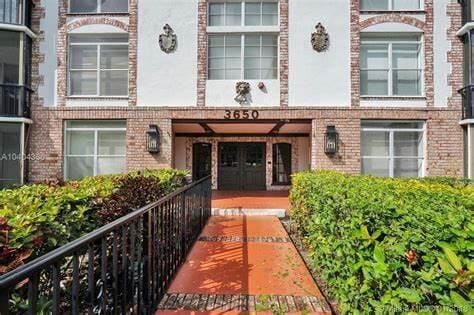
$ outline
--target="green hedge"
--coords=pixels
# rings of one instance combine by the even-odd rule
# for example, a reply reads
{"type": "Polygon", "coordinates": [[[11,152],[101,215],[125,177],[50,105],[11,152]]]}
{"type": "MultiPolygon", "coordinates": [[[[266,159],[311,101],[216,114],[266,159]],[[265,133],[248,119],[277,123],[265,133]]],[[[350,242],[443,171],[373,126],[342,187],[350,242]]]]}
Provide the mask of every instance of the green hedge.
{"type": "Polygon", "coordinates": [[[16,189],[0,191],[0,275],[20,265],[26,261],[39,256],[57,247],[65,244],[98,227],[111,221],[124,214],[132,208],[136,208],[167,194],[183,185],[186,172],[170,169],[150,170],[123,175],[90,177],[75,182],[59,183],[52,185],[29,185],[16,189]]]}
{"type": "Polygon", "coordinates": [[[328,286],[329,294],[337,300],[343,313],[365,314],[374,313],[398,313],[409,310],[419,311],[433,305],[441,314],[442,305],[466,314],[474,314],[471,303],[474,299],[473,283],[474,265],[474,187],[463,181],[440,179],[392,179],[344,175],[336,172],[322,171],[296,174],[293,178],[293,187],[290,194],[292,223],[303,238],[313,263],[312,267],[319,273],[328,286]]]}

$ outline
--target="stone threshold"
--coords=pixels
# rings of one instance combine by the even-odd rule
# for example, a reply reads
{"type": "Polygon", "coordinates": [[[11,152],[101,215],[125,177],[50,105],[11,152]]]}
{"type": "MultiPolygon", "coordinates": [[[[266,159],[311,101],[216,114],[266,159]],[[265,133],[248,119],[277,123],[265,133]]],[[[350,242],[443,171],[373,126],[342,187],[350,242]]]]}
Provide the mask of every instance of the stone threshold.
{"type": "Polygon", "coordinates": [[[284,218],[286,215],[286,209],[263,209],[241,208],[212,208],[212,215],[215,216],[275,216],[279,218],[284,218]]]}
{"type": "Polygon", "coordinates": [[[202,236],[198,238],[198,241],[209,242],[239,242],[262,243],[288,243],[292,240],[288,237],[267,237],[265,236],[261,237],[257,237],[225,236],[202,236]]]}
{"type": "Polygon", "coordinates": [[[259,312],[265,311],[300,312],[316,312],[324,314],[331,314],[331,311],[325,301],[320,298],[312,296],[291,296],[269,295],[225,295],[221,294],[215,295],[184,293],[165,294],[158,307],[158,310],[168,310],[175,311],[179,310],[194,311],[236,311],[259,312]]]}

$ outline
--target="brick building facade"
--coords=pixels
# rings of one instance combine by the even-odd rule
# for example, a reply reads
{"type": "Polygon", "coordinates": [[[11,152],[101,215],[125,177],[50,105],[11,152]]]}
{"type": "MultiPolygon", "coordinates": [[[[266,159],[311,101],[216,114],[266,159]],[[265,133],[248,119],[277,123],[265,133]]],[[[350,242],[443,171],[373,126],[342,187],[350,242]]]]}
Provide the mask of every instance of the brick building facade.
{"type": "Polygon", "coordinates": [[[32,85],[33,91],[31,123],[28,133],[28,151],[34,158],[28,160],[27,179],[34,182],[57,178],[74,179],[82,176],[150,168],[173,167],[187,169],[196,177],[212,173],[214,189],[287,189],[291,172],[309,169],[333,169],[355,174],[364,173],[386,176],[469,176],[471,159],[468,117],[462,117],[466,105],[458,90],[465,86],[463,74],[463,41],[458,32],[462,27],[462,5],[455,0],[396,1],[390,0],[374,6],[372,1],[356,0],[320,1],[298,0],[229,1],[183,0],[117,0],[109,7],[99,0],[97,6],[87,7],[74,0],[34,0],[32,31],[37,35],[33,42],[32,85]],[[169,24],[177,42],[170,53],[161,50],[159,39],[165,24],[169,24]],[[159,153],[148,152],[147,139],[150,126],[156,126],[159,132],[159,153]],[[333,126],[338,134],[337,152],[328,152],[328,132],[333,126]],[[251,90],[236,96],[237,82],[247,82],[251,90]],[[319,52],[311,43],[322,43],[328,37],[327,48],[319,52]],[[315,27],[319,22],[324,27],[323,31],[315,27]]]}

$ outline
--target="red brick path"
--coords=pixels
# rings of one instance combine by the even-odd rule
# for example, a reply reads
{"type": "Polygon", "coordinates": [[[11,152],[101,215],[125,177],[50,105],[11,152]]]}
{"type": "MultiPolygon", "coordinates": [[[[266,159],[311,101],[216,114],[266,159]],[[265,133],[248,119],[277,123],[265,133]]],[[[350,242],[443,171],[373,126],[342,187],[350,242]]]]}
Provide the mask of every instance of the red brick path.
{"type": "MultiPolygon", "coordinates": [[[[168,297],[172,296],[179,301],[181,296],[183,301],[172,303],[171,311],[166,308],[166,303],[162,303],[163,309],[156,314],[255,314],[255,310],[260,314],[271,314],[270,310],[265,307],[266,300],[275,299],[276,304],[286,309],[288,314],[292,313],[290,307],[277,301],[291,299],[298,304],[310,297],[321,304],[308,314],[330,314],[329,309],[319,290],[293,244],[288,241],[288,236],[277,217],[253,217],[241,216],[239,217],[212,217],[201,235],[201,239],[195,245],[168,291],[168,297]],[[231,307],[220,303],[217,307],[201,300],[203,296],[206,302],[217,297],[237,297],[237,306],[231,307]],[[252,311],[248,306],[239,305],[238,299],[244,297],[254,299],[252,303],[261,304],[252,311]],[[181,309],[186,295],[196,298],[196,305],[189,307],[189,302],[185,310],[181,309]],[[215,241],[216,237],[225,237],[225,241],[215,241]],[[278,241],[267,242],[269,239],[278,241]]],[[[298,315],[306,306],[293,309],[298,315]]]]}

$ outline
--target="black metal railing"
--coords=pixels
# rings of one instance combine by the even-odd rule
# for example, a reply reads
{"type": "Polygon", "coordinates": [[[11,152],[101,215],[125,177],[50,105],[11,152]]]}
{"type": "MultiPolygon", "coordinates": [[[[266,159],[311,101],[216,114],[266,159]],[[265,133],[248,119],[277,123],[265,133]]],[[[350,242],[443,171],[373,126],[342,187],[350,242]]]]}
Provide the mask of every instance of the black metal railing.
{"type": "Polygon", "coordinates": [[[4,315],[11,314],[12,310],[18,313],[18,309],[13,309],[18,301],[17,292],[21,291],[26,300],[27,309],[20,312],[31,314],[152,314],[178,269],[206,223],[211,214],[211,177],[206,177],[183,188],[151,204],[94,231],[27,264],[7,274],[0,277],[0,314],[4,315]]]}
{"type": "Polygon", "coordinates": [[[469,85],[460,90],[459,89],[459,93],[462,95],[463,113],[463,119],[474,119],[474,85],[469,85]]]}
{"type": "Polygon", "coordinates": [[[24,25],[31,28],[31,16],[32,5],[33,5],[31,0],[0,0],[0,23],[22,25],[24,25]]]}
{"type": "Polygon", "coordinates": [[[30,118],[31,98],[31,89],[25,86],[20,85],[8,84],[0,84],[0,116],[19,117],[23,117],[30,118]]]}

